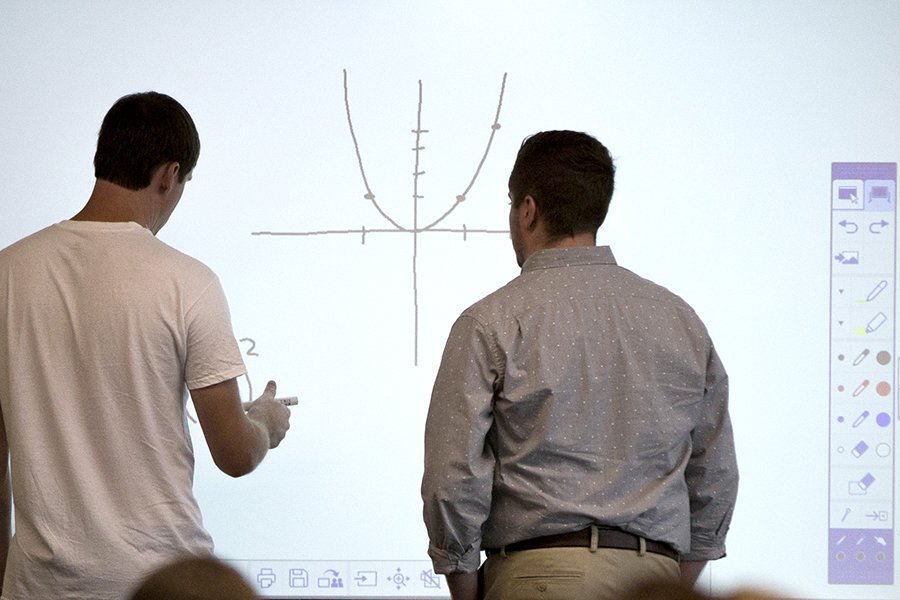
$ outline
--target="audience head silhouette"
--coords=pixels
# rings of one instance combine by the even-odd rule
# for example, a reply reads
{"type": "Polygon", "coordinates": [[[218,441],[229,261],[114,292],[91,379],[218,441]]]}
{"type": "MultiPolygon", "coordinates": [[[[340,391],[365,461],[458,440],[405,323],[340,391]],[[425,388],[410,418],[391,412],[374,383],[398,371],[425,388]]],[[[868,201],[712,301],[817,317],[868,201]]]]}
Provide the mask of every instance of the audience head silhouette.
{"type": "Polygon", "coordinates": [[[175,561],[155,571],[136,590],[129,600],[258,600],[258,596],[246,581],[232,568],[221,561],[211,557],[190,557],[175,561]]]}

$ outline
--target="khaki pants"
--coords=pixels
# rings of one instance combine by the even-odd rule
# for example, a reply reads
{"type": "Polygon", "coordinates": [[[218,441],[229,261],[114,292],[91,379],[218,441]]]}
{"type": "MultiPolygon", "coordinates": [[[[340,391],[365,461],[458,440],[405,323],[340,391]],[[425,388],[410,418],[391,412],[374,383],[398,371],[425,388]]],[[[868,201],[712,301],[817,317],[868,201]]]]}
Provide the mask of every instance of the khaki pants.
{"type": "Polygon", "coordinates": [[[639,554],[638,551],[600,548],[593,552],[588,548],[546,548],[491,555],[484,564],[484,600],[621,600],[633,587],[646,582],[666,580],[678,583],[680,575],[679,566],[676,560],[654,553],[639,554]]]}

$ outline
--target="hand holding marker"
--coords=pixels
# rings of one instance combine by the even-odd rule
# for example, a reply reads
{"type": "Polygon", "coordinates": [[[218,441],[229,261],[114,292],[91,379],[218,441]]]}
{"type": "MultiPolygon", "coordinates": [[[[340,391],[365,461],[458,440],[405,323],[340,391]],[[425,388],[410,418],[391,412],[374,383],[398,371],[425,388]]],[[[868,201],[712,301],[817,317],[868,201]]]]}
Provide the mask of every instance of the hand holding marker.
{"type": "MultiPolygon", "coordinates": [[[[274,400],[286,406],[293,406],[298,405],[299,400],[297,396],[289,396],[287,397],[278,397],[274,398],[274,400]]],[[[249,409],[253,402],[242,402],[242,407],[245,411],[249,409]]]]}
{"type": "MultiPolygon", "coordinates": [[[[293,406],[298,405],[298,396],[288,396],[286,397],[274,397],[274,400],[286,406],[293,406]]],[[[253,398],[253,387],[248,374],[244,375],[248,385],[250,397],[253,398]]],[[[255,400],[242,402],[242,408],[245,412],[252,406],[255,400]]],[[[275,381],[271,381],[268,383],[274,385],[275,381]]]]}
{"type": "Polygon", "coordinates": [[[277,386],[275,381],[269,380],[262,395],[252,402],[242,404],[249,419],[258,423],[267,436],[270,449],[277,447],[284,438],[290,426],[290,411],[287,407],[289,403],[294,404],[298,403],[296,397],[290,398],[276,398],[276,392],[277,386]]]}

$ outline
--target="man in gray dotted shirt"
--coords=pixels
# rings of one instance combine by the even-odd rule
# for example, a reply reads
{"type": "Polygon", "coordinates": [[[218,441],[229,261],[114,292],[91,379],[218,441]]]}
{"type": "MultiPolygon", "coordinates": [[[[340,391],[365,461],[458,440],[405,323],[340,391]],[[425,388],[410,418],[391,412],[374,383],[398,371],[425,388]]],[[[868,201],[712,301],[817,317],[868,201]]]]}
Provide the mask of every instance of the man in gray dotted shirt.
{"type": "Polygon", "coordinates": [[[630,587],[652,578],[682,579],[693,585],[707,561],[721,558],[737,492],[738,476],[727,404],[727,376],[702,321],[681,298],[617,265],[609,247],[596,247],[596,232],[605,218],[614,187],[614,165],[607,149],[590,135],[568,131],[548,131],[525,139],[509,179],[511,239],[522,275],[464,311],[451,330],[435,382],[425,432],[425,467],[422,489],[430,555],[437,573],[446,574],[453,600],[620,598],[630,587]],[[483,550],[487,553],[482,580],[477,574],[483,550]]]}

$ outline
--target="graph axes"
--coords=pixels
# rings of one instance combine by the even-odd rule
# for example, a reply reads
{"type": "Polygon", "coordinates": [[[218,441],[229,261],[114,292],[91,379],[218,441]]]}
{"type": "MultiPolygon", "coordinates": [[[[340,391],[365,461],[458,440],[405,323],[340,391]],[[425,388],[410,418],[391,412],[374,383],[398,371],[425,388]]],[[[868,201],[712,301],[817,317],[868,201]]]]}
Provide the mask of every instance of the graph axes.
{"type": "Polygon", "coordinates": [[[343,69],[344,106],[359,171],[365,191],[363,196],[391,227],[379,227],[339,228],[310,231],[253,231],[250,235],[265,237],[308,237],[338,235],[360,235],[361,244],[365,244],[367,236],[385,234],[407,234],[412,236],[412,282],[414,330],[413,364],[418,365],[419,313],[418,294],[418,237],[423,234],[448,234],[461,235],[464,242],[472,234],[509,234],[509,230],[461,227],[437,227],[463,203],[474,186],[488,157],[495,137],[501,126],[499,121],[506,89],[507,73],[503,73],[496,110],[484,150],[467,185],[445,212],[438,218],[424,226],[419,225],[419,202],[424,199],[420,186],[420,180],[426,173],[422,165],[425,148],[422,137],[431,132],[422,125],[423,83],[418,79],[418,97],[415,129],[410,130],[414,137],[412,150],[414,154],[412,177],[412,226],[408,227],[400,224],[399,220],[392,217],[381,207],[367,177],[359,141],[354,127],[350,103],[350,96],[347,70],[343,69]]]}

